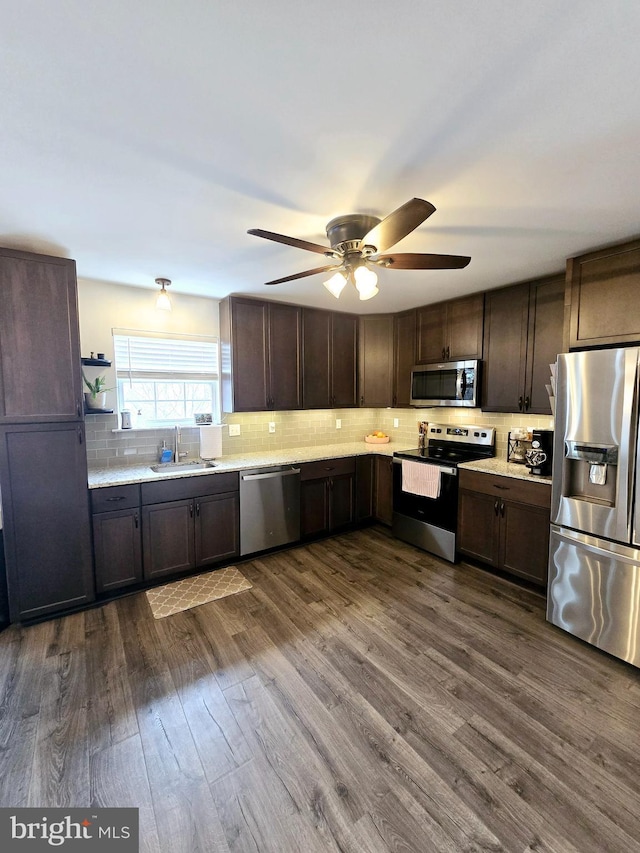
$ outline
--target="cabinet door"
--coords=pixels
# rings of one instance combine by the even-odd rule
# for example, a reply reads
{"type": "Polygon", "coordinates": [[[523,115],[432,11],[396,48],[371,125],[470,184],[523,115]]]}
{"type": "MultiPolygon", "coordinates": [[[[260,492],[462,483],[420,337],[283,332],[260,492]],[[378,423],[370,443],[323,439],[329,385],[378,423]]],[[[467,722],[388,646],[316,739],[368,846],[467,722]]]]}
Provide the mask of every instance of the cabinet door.
{"type": "Polygon", "coordinates": [[[499,567],[507,571],[541,585],[546,585],[549,548],[550,514],[548,509],[502,500],[500,508],[500,528],[499,567]]]}
{"type": "Polygon", "coordinates": [[[268,304],[257,300],[231,299],[232,343],[233,411],[259,411],[268,409],[268,356],[267,352],[268,340],[268,304]]]}
{"type": "Polygon", "coordinates": [[[390,526],[392,522],[393,506],[393,463],[392,458],[388,457],[377,456],[375,459],[375,490],[374,511],[376,520],[390,526]]]}
{"type": "Polygon", "coordinates": [[[607,346],[640,342],[640,304],[638,298],[638,287],[640,280],[640,241],[635,240],[569,259],[567,263],[567,281],[570,288],[569,348],[583,348],[593,346],[607,346]]]}
{"type": "Polygon", "coordinates": [[[549,383],[550,375],[550,364],[555,363],[558,353],[563,352],[563,324],[565,283],[564,276],[557,276],[553,278],[532,283],[530,287],[530,295],[529,322],[527,340],[526,375],[524,411],[537,414],[552,414],[546,387],[549,383]]]}
{"type": "Polygon", "coordinates": [[[301,482],[301,537],[309,537],[328,532],[329,528],[329,478],[301,482]]]}
{"type": "Polygon", "coordinates": [[[516,412],[524,410],[525,366],[529,299],[529,285],[525,284],[488,292],[485,296],[485,352],[482,406],[483,411],[516,412]]]}
{"type": "Polygon", "coordinates": [[[2,493],[11,621],[31,619],[89,603],[95,596],[91,552],[91,540],[86,455],[83,424],[11,425],[0,430],[0,489],[2,493]]]}
{"type": "Polygon", "coordinates": [[[355,521],[361,521],[372,518],[374,513],[374,494],[375,460],[377,458],[372,455],[366,455],[356,457],[356,504],[355,521]]]}
{"type": "Polygon", "coordinates": [[[446,360],[466,360],[482,358],[484,311],[484,294],[477,294],[463,299],[453,300],[446,304],[446,360]]]}
{"type": "Polygon", "coordinates": [[[331,375],[332,375],[331,405],[335,407],[357,407],[357,343],[358,317],[353,315],[334,313],[332,319],[331,375]]]}
{"type": "Polygon", "coordinates": [[[338,529],[353,524],[355,517],[355,478],[352,474],[331,477],[329,484],[330,516],[329,526],[331,530],[338,529]]]}
{"type": "Polygon", "coordinates": [[[142,507],[143,541],[143,557],[144,577],[148,580],[185,571],[195,566],[194,542],[194,509],[193,500],[189,499],[159,504],[153,504],[142,507]]]}
{"type": "Polygon", "coordinates": [[[367,315],[359,318],[358,392],[360,406],[380,408],[391,407],[393,399],[393,315],[367,315]]]}
{"type": "Polygon", "coordinates": [[[316,408],[331,408],[331,314],[327,311],[304,308],[303,313],[303,404],[305,409],[316,408]]]}
{"type": "Polygon", "coordinates": [[[416,314],[415,309],[407,312],[403,312],[394,316],[394,366],[393,398],[392,405],[400,407],[410,405],[411,380],[411,371],[416,363],[416,314]]]}
{"type": "Polygon", "coordinates": [[[96,589],[99,593],[108,592],[142,581],[142,551],[141,542],[140,509],[133,509],[97,514],[93,516],[93,534],[96,589]]]}
{"type": "Polygon", "coordinates": [[[302,405],[302,376],[301,355],[302,313],[299,307],[284,304],[273,303],[269,304],[269,388],[267,401],[269,408],[281,411],[299,409],[302,405]]]}
{"type": "Polygon", "coordinates": [[[446,321],[446,302],[422,307],[417,310],[417,324],[416,363],[421,364],[438,362],[446,359],[445,327],[446,321]]]}
{"type": "Polygon", "coordinates": [[[494,496],[460,489],[459,494],[458,528],[457,547],[462,553],[495,566],[498,559],[498,532],[500,500],[494,496]]]}
{"type": "Polygon", "coordinates": [[[0,249],[0,407],[0,422],[82,421],[83,403],[78,324],[75,261],[0,249]]]}
{"type": "Polygon", "coordinates": [[[195,534],[195,558],[197,567],[215,563],[239,555],[239,498],[237,492],[195,498],[195,513],[196,517],[195,534]]]}

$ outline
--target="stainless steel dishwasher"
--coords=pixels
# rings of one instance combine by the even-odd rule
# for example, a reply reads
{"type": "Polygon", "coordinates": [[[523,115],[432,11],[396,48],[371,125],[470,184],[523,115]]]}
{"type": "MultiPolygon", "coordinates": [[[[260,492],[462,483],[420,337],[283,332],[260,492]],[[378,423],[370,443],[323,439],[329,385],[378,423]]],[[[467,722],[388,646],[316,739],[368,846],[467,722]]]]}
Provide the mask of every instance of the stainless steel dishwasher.
{"type": "Polygon", "coordinates": [[[260,469],[254,469],[241,472],[240,477],[240,555],[246,555],[300,540],[300,469],[289,465],[283,465],[260,469]]]}

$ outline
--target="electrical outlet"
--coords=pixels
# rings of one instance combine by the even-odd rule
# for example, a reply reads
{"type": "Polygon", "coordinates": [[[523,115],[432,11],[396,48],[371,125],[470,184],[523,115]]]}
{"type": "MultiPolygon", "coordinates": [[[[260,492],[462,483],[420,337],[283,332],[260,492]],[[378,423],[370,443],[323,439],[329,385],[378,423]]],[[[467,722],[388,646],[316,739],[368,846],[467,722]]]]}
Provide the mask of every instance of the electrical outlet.
{"type": "Polygon", "coordinates": [[[228,432],[229,436],[239,436],[241,433],[241,429],[240,424],[229,424],[228,428],[228,432]]]}
{"type": "Polygon", "coordinates": [[[335,424],[336,430],[341,429],[341,419],[336,419],[335,424]]]}
{"type": "Polygon", "coordinates": [[[399,426],[399,420],[398,418],[394,418],[393,422],[393,426],[394,428],[398,428],[399,426]]]}
{"type": "Polygon", "coordinates": [[[268,427],[269,434],[270,433],[275,433],[276,431],[276,426],[275,422],[269,422],[268,427]]]}

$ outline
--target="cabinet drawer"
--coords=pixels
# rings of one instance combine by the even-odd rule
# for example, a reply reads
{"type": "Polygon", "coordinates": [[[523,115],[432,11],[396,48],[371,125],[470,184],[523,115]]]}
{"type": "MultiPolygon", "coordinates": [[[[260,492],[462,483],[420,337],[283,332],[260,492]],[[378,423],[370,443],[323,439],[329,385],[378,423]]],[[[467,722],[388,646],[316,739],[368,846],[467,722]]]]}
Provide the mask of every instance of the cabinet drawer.
{"type": "Polygon", "coordinates": [[[551,501],[551,484],[531,482],[507,476],[499,476],[491,474],[460,469],[459,474],[459,488],[496,496],[507,500],[550,509],[551,501]]]}
{"type": "Polygon", "coordinates": [[[94,514],[104,512],[134,508],[139,506],[140,502],[140,488],[138,484],[130,484],[128,485],[107,487],[90,490],[92,513],[94,514]]]}
{"type": "Polygon", "coordinates": [[[320,479],[347,474],[351,474],[355,473],[356,467],[356,461],[355,457],[345,457],[322,460],[306,463],[300,465],[301,475],[301,481],[320,479]]]}
{"type": "Polygon", "coordinates": [[[239,487],[238,475],[235,471],[231,473],[209,474],[199,476],[149,482],[141,484],[141,501],[143,505],[200,497],[234,491],[238,491],[239,487]]]}

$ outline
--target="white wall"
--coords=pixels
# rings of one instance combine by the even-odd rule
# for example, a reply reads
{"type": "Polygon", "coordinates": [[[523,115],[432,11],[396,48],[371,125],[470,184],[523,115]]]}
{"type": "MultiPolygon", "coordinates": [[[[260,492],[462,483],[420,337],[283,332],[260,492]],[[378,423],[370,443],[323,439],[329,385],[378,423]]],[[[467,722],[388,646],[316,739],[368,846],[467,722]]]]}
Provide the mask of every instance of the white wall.
{"type": "MultiPolygon", "coordinates": [[[[155,305],[159,289],[139,288],[78,278],[78,290],[81,355],[88,358],[91,351],[105,353],[106,359],[113,360],[113,347],[112,328],[118,328],[217,336],[219,332],[219,300],[185,295],[168,288],[172,304],[172,312],[157,310],[155,305]]],[[[87,376],[92,379],[101,374],[106,375],[108,387],[115,387],[115,372],[113,367],[99,371],[95,368],[87,368],[87,376]]],[[[107,400],[108,407],[116,407],[115,391],[110,391],[107,400]]]]}

